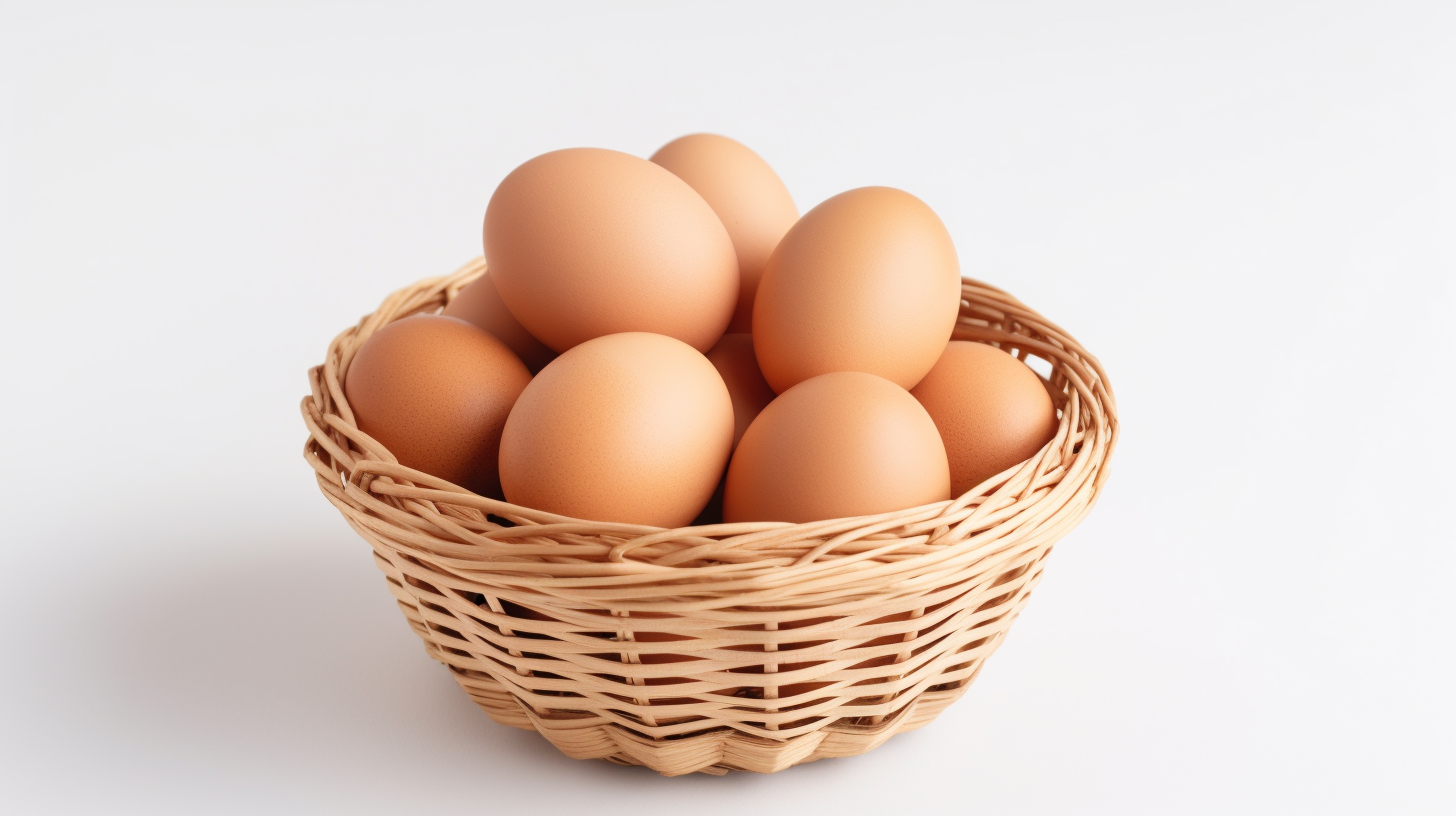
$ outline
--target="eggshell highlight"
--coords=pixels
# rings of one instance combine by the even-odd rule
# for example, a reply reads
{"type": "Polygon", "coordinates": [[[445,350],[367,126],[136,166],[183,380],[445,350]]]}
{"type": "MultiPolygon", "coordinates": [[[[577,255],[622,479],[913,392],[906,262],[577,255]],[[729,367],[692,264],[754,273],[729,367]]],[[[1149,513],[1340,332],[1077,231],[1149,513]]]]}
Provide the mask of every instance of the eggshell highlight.
{"type": "Polygon", "coordinates": [[[935,363],[951,335],[959,310],[961,280],[953,242],[942,222],[926,204],[908,193],[888,187],[865,187],[835,195],[804,215],[782,239],[766,266],[755,299],[753,329],[756,356],[767,382],[779,393],[808,378],[834,371],[858,371],[879,375],[907,389],[913,387],[935,363]]]}
{"type": "Polygon", "coordinates": [[[960,496],[983,481],[1033,456],[1054,437],[1059,427],[1055,404],[1035,372],[1006,352],[986,344],[954,340],[948,344],[934,367],[911,392],[933,419],[945,445],[950,465],[952,496],[960,496]]]}
{"type": "Polygon", "coordinates": [[[667,527],[687,526],[706,505],[722,473],[733,441],[733,405],[727,389],[711,362],[687,344],[659,334],[621,333],[588,340],[570,349],[544,368],[523,392],[505,425],[501,443],[500,470],[505,497],[513,503],[574,518],[667,527]]]}
{"type": "Polygon", "coordinates": [[[514,404],[532,377],[524,365],[504,343],[482,329],[457,318],[438,315],[415,315],[386,325],[366,340],[351,360],[344,381],[344,393],[359,428],[385,446],[400,463],[485,495],[499,495],[497,465],[502,429],[514,404]]]}
{"type": "Polygon", "coordinates": [[[763,268],[780,240],[798,218],[798,210],[788,190],[776,173],[758,154],[737,141],[720,135],[701,133],[681,137],[662,147],[649,159],[682,179],[701,195],[718,216],[731,238],[737,258],[740,287],[735,312],[727,330],[730,334],[751,331],[753,302],[763,268]]]}
{"type": "Polygon", "coordinates": [[[785,391],[764,409],[746,431],[730,463],[724,495],[724,521],[781,521],[798,523],[895,511],[949,499],[950,477],[946,454],[936,427],[921,405],[905,390],[884,378],[859,372],[836,372],[813,377],[785,391]]]}
{"type": "Polygon", "coordinates": [[[483,228],[485,256],[501,298],[518,321],[546,346],[560,352],[593,338],[621,332],[653,332],[676,338],[704,353],[723,335],[735,307],[739,288],[737,260],[730,237],[711,207],[685,182],[657,164],[624,153],[594,148],[575,148],[544,154],[522,164],[503,180],[489,201],[483,228]]]}

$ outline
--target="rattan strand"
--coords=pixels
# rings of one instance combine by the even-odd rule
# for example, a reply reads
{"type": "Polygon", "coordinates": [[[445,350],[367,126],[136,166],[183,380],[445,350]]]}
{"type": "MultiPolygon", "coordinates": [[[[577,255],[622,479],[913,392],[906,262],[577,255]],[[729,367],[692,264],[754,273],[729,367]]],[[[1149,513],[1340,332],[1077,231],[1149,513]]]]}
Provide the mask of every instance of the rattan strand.
{"type": "Polygon", "coordinates": [[[311,392],[301,406],[310,435],[304,453],[324,494],[370,546],[394,596],[431,656],[448,666],[461,686],[496,722],[538,731],[571,757],[645,765],[667,775],[736,770],[771,772],[815,759],[864,753],[895,734],[925,725],[966,690],[1027,601],[1053,544],[1087,514],[1105,481],[1118,430],[1113,395],[1099,363],[1063,331],[998,288],[966,279],[956,338],[985,342],[1050,363],[1050,378],[1042,378],[1062,414],[1058,434],[1038,455],[949,502],[875,516],[804,524],[740,523],[669,530],[564,518],[476,495],[398,464],[388,451],[356,428],[341,386],[355,351],[379,327],[409,314],[436,311],[485,269],[479,258],[449,276],[426,279],[393,294],[373,313],[332,341],[324,364],[310,370],[311,392]]]}

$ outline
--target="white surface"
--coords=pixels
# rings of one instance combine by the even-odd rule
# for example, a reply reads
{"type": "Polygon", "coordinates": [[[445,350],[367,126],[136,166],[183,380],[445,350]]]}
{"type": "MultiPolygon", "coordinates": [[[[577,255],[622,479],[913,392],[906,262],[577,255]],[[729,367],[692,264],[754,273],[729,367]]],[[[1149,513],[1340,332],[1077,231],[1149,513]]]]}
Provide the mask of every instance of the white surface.
{"type": "Polygon", "coordinates": [[[224,10],[182,4],[125,10],[6,4],[0,20],[0,262],[3,272],[4,590],[0,597],[0,812],[892,813],[1395,813],[1449,812],[1453,802],[1452,344],[1456,21],[1449,3],[980,4],[969,8],[744,5],[375,10],[343,4],[224,10]],[[670,138],[700,129],[727,133],[758,149],[783,175],[803,210],[844,188],[894,184],[925,198],[952,228],[966,273],[1004,286],[1074,332],[1108,367],[1126,430],[1102,504],[1057,550],[1033,602],[970,693],[931,726],[858,759],[819,763],[772,777],[678,778],[564,759],[538,737],[493,725],[422,652],[360,542],[311,484],[296,407],[329,339],[399,285],[452,269],[478,252],[480,218],[493,185],[518,162],[553,148],[593,144],[646,155],[670,138]]]}

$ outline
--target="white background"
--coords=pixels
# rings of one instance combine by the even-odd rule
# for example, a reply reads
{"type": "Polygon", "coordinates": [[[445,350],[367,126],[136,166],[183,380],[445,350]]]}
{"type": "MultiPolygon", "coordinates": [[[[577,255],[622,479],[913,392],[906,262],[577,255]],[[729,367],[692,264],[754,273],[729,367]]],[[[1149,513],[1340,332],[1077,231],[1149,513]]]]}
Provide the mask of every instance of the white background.
{"type": "Polygon", "coordinates": [[[129,9],[5,2],[0,11],[0,238],[4,511],[0,521],[0,812],[694,813],[1438,813],[1453,807],[1453,336],[1456,266],[1456,14],[1449,3],[1334,2],[652,5],[434,6],[406,13],[350,4],[130,5],[129,9]],[[492,188],[518,162],[554,148],[593,144],[645,156],[675,136],[704,129],[738,137],[775,165],[804,210],[836,192],[872,183],[902,187],[930,202],[953,231],[965,273],[1004,286],[1074,333],[1103,360],[1115,385],[1125,434],[1101,505],[1056,551],[1034,600],[967,696],[931,726],[857,759],[822,762],[769,777],[679,778],[563,758],[539,737],[493,725],[422,651],[360,542],[313,486],[297,404],[330,338],[402,284],[451,270],[479,252],[479,223],[492,188]]]}

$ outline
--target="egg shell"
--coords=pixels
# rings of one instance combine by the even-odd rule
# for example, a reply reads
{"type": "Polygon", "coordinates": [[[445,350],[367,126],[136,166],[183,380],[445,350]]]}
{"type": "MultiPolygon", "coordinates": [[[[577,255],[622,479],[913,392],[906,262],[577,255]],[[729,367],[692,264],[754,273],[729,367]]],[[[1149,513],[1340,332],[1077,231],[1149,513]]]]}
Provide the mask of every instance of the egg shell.
{"type": "Polygon", "coordinates": [[[986,344],[954,340],[947,345],[934,367],[911,392],[933,419],[942,437],[950,463],[952,496],[958,496],[999,473],[1032,457],[1055,436],[1059,425],[1056,409],[1040,379],[1029,367],[1006,352],[986,344]]]}
{"type": "Polygon", "coordinates": [[[496,462],[503,428],[512,407],[532,377],[524,365],[501,340],[464,320],[440,315],[416,315],[390,323],[371,335],[352,357],[345,375],[344,393],[359,429],[379,442],[404,465],[482,494],[500,496],[496,462]]]}
{"type": "Polygon", "coordinates": [[[662,147],[649,159],[685,181],[710,205],[725,227],[732,241],[737,259],[740,286],[736,308],[727,332],[750,332],[754,298],[763,269],[779,241],[798,218],[798,210],[786,186],[765,160],[746,146],[730,138],[714,134],[700,133],[681,137],[662,147]]]}
{"type": "Polygon", "coordinates": [[[730,453],[733,437],[733,406],[725,384],[708,359],[687,344],[666,336],[646,333],[623,333],[592,339],[568,350],[542,370],[522,393],[504,428],[500,457],[501,479],[506,499],[520,505],[575,518],[666,527],[686,526],[704,508],[715,488],[730,453]]]}
{"type": "MultiPolygon", "coordinates": [[[[733,444],[735,448],[749,425],[776,396],[759,371],[754,355],[751,336],[739,333],[726,334],[706,355],[723,378],[733,404],[735,426],[733,444]]],[[[725,473],[704,509],[693,521],[694,526],[722,523],[723,496],[725,473]]]]}
{"type": "Polygon", "coordinates": [[[500,298],[488,271],[459,291],[440,314],[465,320],[488,332],[506,344],[522,361],[532,373],[538,372],[557,355],[529,333],[513,316],[500,298]]]}
{"type": "Polygon", "coordinates": [[[754,302],[753,333],[757,360],[768,383],[779,393],[808,378],[833,371],[858,371],[879,375],[907,389],[913,386],[931,369],[950,337],[958,315],[961,283],[954,245],[943,223],[927,205],[909,193],[886,187],[865,187],[835,195],[804,215],[786,234],[767,263],[754,302]]]}
{"type": "Polygon", "coordinates": [[[660,166],[628,154],[596,148],[575,148],[544,154],[522,164],[502,181],[489,202],[483,226],[485,256],[499,294],[515,318],[546,346],[561,352],[592,338],[623,332],[653,332],[676,338],[703,352],[723,335],[735,307],[739,288],[737,260],[730,237],[711,207],[688,184],[660,166]]]}
{"type": "Polygon", "coordinates": [[[949,467],[939,433],[925,410],[908,392],[884,378],[860,372],[835,372],[808,379],[785,391],[762,411],[745,433],[729,465],[724,497],[724,521],[783,521],[796,523],[890,512],[949,499],[950,489],[949,467]]]}
{"type": "Polygon", "coordinates": [[[725,335],[706,355],[723,379],[733,403],[735,425],[733,441],[735,448],[750,423],[775,398],[775,394],[764,379],[754,356],[752,337],[748,334],[733,333],[725,335]]]}

